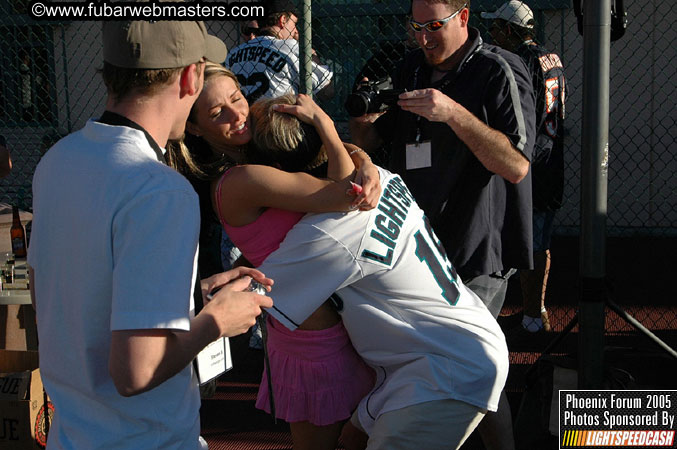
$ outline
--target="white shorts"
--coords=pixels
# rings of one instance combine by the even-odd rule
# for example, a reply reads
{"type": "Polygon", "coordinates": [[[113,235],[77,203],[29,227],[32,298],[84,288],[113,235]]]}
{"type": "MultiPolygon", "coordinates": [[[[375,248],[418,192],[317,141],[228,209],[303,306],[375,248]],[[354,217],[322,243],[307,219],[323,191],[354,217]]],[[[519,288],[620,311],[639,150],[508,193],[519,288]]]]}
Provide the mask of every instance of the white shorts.
{"type": "MultiPolygon", "coordinates": [[[[485,410],[461,401],[450,399],[421,403],[382,414],[376,420],[368,440],[367,450],[385,449],[390,450],[408,450],[412,449],[439,450],[459,449],[485,415],[485,410]]],[[[356,411],[351,418],[352,424],[363,432],[356,411]]]]}

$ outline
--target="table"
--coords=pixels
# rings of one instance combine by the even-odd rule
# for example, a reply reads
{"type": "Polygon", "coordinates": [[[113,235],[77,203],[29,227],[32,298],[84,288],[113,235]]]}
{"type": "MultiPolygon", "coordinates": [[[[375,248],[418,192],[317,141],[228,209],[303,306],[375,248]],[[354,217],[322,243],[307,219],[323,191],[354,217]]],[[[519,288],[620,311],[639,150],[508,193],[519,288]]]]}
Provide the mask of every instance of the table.
{"type": "MultiPolygon", "coordinates": [[[[28,289],[3,289],[0,293],[0,348],[16,350],[37,350],[38,345],[35,312],[31,304],[30,293],[28,289]]],[[[15,265],[15,282],[12,286],[26,286],[27,276],[27,267],[25,259],[17,259],[15,265]]]]}
{"type": "Polygon", "coordinates": [[[3,290],[0,294],[0,305],[31,305],[31,301],[30,292],[27,290],[20,289],[22,290],[3,290]]]}
{"type": "Polygon", "coordinates": [[[0,293],[0,305],[27,305],[31,304],[30,292],[28,288],[24,289],[18,287],[27,286],[28,277],[27,272],[27,264],[25,259],[17,259],[15,263],[15,282],[10,289],[5,287],[5,285],[0,293]]]}

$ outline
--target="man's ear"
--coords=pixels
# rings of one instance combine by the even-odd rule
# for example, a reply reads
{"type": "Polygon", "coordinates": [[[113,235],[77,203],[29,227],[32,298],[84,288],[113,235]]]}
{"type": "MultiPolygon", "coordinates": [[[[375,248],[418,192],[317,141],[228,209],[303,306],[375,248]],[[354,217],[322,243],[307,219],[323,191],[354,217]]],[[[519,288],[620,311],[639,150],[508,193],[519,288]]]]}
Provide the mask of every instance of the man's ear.
{"type": "Polygon", "coordinates": [[[289,19],[289,17],[285,14],[281,14],[278,19],[277,22],[277,26],[280,28],[284,28],[284,27],[289,19]]]}
{"type": "Polygon", "coordinates": [[[193,96],[199,92],[200,88],[200,77],[198,73],[199,68],[198,68],[197,64],[192,64],[185,67],[181,70],[179,77],[180,95],[182,97],[186,95],[193,96]]]}
{"type": "Polygon", "coordinates": [[[191,134],[195,136],[200,137],[201,135],[200,127],[196,124],[190,121],[186,121],[186,131],[191,134]]]}
{"type": "Polygon", "coordinates": [[[469,17],[470,11],[469,13],[469,8],[466,7],[461,11],[460,16],[461,26],[466,26],[468,25],[469,17]]]}

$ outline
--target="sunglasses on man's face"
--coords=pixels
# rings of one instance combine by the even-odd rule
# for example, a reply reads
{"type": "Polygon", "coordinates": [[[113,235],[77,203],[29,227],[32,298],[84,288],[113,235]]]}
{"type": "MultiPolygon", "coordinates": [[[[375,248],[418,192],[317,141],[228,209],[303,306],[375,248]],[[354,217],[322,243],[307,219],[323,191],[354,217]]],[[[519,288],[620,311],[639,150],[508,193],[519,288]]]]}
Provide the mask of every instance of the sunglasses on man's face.
{"type": "Polygon", "coordinates": [[[435,32],[441,29],[451,20],[457,15],[465,8],[467,4],[464,4],[461,8],[451,15],[445,18],[431,21],[424,23],[419,23],[410,18],[409,24],[415,32],[420,32],[424,29],[429,32],[435,32]]]}

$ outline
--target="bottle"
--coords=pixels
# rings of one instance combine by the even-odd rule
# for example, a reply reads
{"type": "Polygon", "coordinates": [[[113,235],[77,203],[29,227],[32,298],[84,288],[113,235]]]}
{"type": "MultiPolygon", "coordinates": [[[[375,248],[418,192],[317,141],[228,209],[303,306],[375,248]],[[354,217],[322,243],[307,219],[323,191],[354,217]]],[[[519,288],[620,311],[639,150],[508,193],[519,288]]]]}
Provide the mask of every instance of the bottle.
{"type": "Polygon", "coordinates": [[[13,222],[10,231],[12,247],[12,251],[17,258],[25,258],[27,254],[26,245],[25,233],[24,228],[21,223],[18,206],[14,205],[13,208],[13,222]]]}

